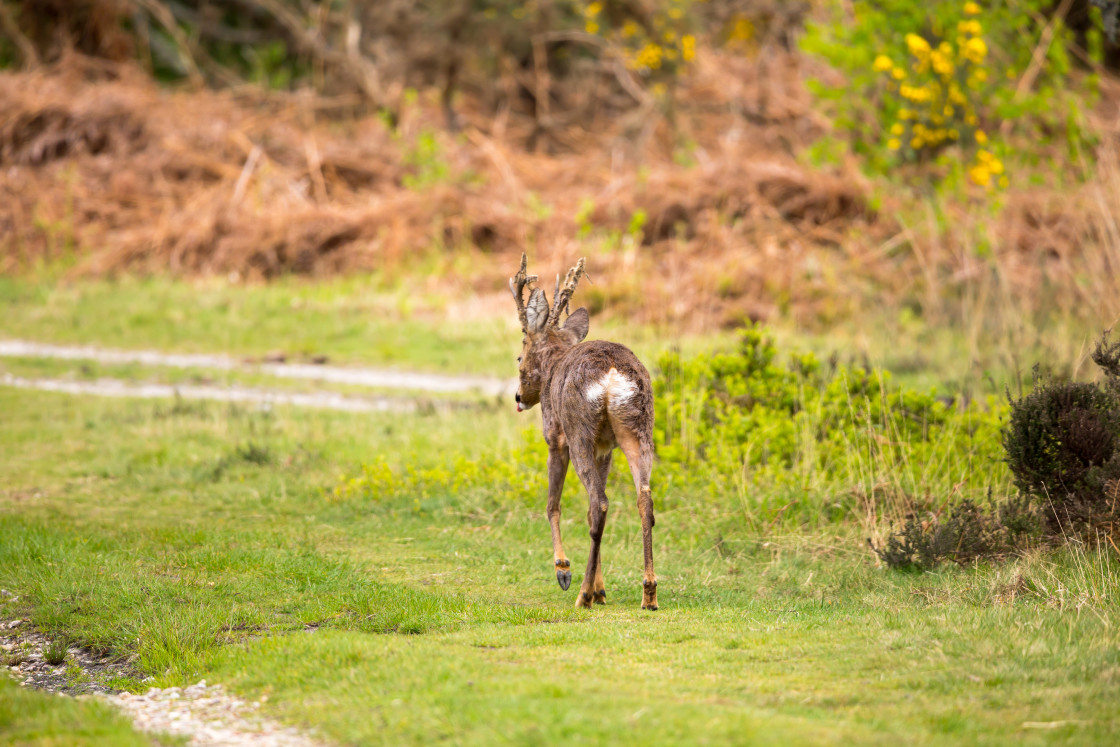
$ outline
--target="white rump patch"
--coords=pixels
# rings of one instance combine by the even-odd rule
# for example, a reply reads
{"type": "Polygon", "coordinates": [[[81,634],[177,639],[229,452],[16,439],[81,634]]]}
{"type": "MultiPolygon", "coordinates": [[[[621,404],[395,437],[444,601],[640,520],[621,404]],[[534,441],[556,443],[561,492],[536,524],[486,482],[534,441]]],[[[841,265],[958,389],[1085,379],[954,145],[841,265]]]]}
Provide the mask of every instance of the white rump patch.
{"type": "Polygon", "coordinates": [[[621,404],[630,399],[637,391],[636,384],[621,374],[613,366],[602,378],[589,386],[585,393],[586,399],[592,403],[599,403],[606,396],[609,405],[621,404]]]}

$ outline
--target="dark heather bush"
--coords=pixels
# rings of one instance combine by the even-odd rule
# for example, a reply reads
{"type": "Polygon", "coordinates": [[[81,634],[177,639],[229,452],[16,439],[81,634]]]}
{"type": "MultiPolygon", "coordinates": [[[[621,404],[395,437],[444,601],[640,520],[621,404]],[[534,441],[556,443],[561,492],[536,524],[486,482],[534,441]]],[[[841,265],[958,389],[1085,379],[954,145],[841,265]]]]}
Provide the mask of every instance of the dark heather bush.
{"type": "Polygon", "coordinates": [[[916,517],[908,518],[901,531],[891,535],[883,547],[872,547],[882,561],[892,568],[903,570],[928,570],[945,561],[966,564],[982,558],[996,558],[1008,555],[1024,548],[1037,532],[1039,521],[1026,497],[1001,502],[993,511],[986,510],[970,500],[966,500],[951,508],[947,518],[929,517],[923,520],[916,517]]]}
{"type": "Polygon", "coordinates": [[[1106,385],[1111,392],[1120,396],[1120,341],[1113,343],[1109,341],[1110,331],[1106,331],[1098,342],[1091,357],[1094,362],[1104,373],[1106,377],[1106,385]]]}
{"type": "Polygon", "coordinates": [[[1039,378],[1032,392],[1012,402],[1010,420],[1003,436],[1006,458],[1017,486],[1023,494],[1033,497],[1042,512],[1048,537],[1059,539],[1068,534],[1083,535],[1110,526],[1116,517],[1115,483],[1120,477],[1120,455],[1116,454],[1120,427],[1120,402],[1111,387],[1106,388],[1090,383],[1045,381],[1039,378]]]}

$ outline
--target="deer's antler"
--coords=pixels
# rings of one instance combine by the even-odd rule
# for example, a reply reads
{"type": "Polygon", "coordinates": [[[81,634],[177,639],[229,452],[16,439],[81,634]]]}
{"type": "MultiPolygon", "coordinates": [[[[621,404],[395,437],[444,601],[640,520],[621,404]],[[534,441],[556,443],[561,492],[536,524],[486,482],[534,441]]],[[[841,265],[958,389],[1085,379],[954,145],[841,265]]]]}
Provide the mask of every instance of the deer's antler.
{"type": "Polygon", "coordinates": [[[558,290],[554,298],[554,304],[549,316],[546,327],[556,326],[559,322],[561,313],[566,309],[580,279],[584,275],[585,258],[580,258],[575,267],[569,270],[566,277],[562,288],[559,287],[559,277],[558,281],[558,290]]]}
{"type": "Polygon", "coordinates": [[[528,332],[528,323],[527,314],[523,292],[525,287],[534,283],[538,280],[538,275],[526,275],[527,263],[527,257],[523,252],[519,270],[516,275],[509,280],[509,286],[516,303],[519,318],[523,332],[528,332]]]}

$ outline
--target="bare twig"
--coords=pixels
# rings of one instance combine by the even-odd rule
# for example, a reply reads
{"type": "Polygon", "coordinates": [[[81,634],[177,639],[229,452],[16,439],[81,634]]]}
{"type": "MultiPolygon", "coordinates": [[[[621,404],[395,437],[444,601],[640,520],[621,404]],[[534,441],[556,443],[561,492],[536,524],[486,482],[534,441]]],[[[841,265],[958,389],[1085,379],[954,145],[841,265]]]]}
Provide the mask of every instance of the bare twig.
{"type": "Polygon", "coordinates": [[[506,185],[513,191],[515,195],[523,194],[523,188],[513,171],[508,161],[489,138],[485,137],[482,133],[472,128],[465,133],[468,140],[484,152],[498,171],[506,185]]]}
{"type": "MultiPolygon", "coordinates": [[[[302,48],[304,52],[341,71],[356,85],[374,106],[382,106],[385,102],[385,92],[375,66],[361,54],[357,44],[352,44],[350,54],[335,49],[328,44],[317,30],[309,29],[299,17],[278,0],[239,0],[244,4],[257,8],[271,15],[285,30],[292,40],[302,48]]],[[[348,36],[353,37],[355,31],[360,38],[360,28],[355,25],[348,36]]]]}
{"type": "Polygon", "coordinates": [[[564,41],[573,41],[605,50],[612,59],[611,70],[622,88],[638,102],[642,104],[649,104],[651,98],[634,79],[623,63],[621,57],[617,52],[616,48],[607,41],[597,36],[576,30],[543,32],[534,36],[534,44],[538,39],[545,42],[564,41]]]}
{"type": "Polygon", "coordinates": [[[231,204],[235,205],[239,203],[243,196],[249,180],[262,152],[261,148],[254,144],[246,161],[236,184],[231,204]]]}
{"type": "MultiPolygon", "coordinates": [[[[1013,101],[1019,101],[1032,86],[1040,73],[1044,64],[1055,34],[1058,24],[1064,21],[1072,4],[1072,0],[1062,0],[1041,34],[1040,39],[1033,52],[1031,61],[1026,70],[1017,83],[1013,101]]],[[[1001,136],[1005,137],[1009,134],[1013,121],[1007,118],[1002,124],[1000,130],[1001,136]]]]}
{"type": "Polygon", "coordinates": [[[313,184],[316,200],[321,203],[326,201],[327,197],[327,193],[326,186],[322,171],[321,158],[318,149],[317,144],[312,136],[307,136],[304,143],[309,173],[313,184]]]}
{"type": "Polygon", "coordinates": [[[25,68],[32,68],[38,66],[39,58],[33,43],[23,34],[15,20],[10,13],[8,7],[0,1],[0,32],[9,37],[19,50],[25,68]]]}
{"type": "Polygon", "coordinates": [[[130,0],[138,7],[150,14],[167,32],[175,42],[179,56],[187,69],[187,74],[193,84],[200,86],[203,82],[203,78],[191,51],[191,44],[178,25],[174,16],[167,6],[158,0],[130,0]]]}

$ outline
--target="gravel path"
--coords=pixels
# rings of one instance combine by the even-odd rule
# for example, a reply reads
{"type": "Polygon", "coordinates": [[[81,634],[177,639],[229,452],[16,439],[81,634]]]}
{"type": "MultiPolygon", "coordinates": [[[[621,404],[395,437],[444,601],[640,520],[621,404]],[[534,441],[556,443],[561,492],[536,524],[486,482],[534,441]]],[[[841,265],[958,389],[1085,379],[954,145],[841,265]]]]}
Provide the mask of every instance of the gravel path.
{"type": "MultiPolygon", "coordinates": [[[[286,405],[353,412],[413,412],[422,408],[422,404],[416,400],[400,397],[353,397],[327,391],[303,392],[290,392],[243,387],[236,385],[223,386],[197,385],[169,385],[132,382],[115,379],[98,379],[94,381],[80,381],[57,379],[31,379],[0,373],[0,386],[109,397],[157,398],[175,398],[247,403],[263,406],[286,405]]],[[[451,407],[454,403],[443,403],[432,401],[423,406],[432,408],[451,407]]]]}
{"type": "Polygon", "coordinates": [[[90,360],[108,364],[136,363],[152,366],[254,371],[278,377],[310,380],[370,387],[417,390],[442,393],[475,391],[487,395],[499,396],[513,393],[517,382],[489,377],[467,376],[453,376],[379,369],[270,361],[257,362],[240,360],[222,355],[194,354],[176,354],[145,350],[131,351],[107,349],[91,346],[64,346],[17,340],[0,340],[0,357],[32,357],[74,360],[90,360]]]}
{"type": "Polygon", "coordinates": [[[143,695],[135,695],[125,692],[101,697],[126,713],[140,731],[186,737],[192,747],[317,747],[320,743],[292,729],[280,726],[256,714],[260,701],[247,702],[225,693],[220,685],[208,685],[203,681],[185,688],[151,689],[143,695]]]}
{"type": "MultiPolygon", "coordinates": [[[[183,688],[151,688],[144,694],[114,691],[107,683],[112,677],[135,675],[127,664],[98,657],[78,647],[68,647],[64,662],[51,665],[45,656],[51,641],[30,629],[26,619],[0,621],[0,652],[9,672],[21,685],[65,696],[101,699],[122,711],[138,730],[156,735],[162,734],[183,737],[191,747],[321,747],[322,743],[293,729],[279,725],[259,715],[261,701],[246,701],[226,693],[220,684],[208,685],[205,681],[183,688]]],[[[0,602],[14,600],[10,592],[0,590],[0,602]]]]}

